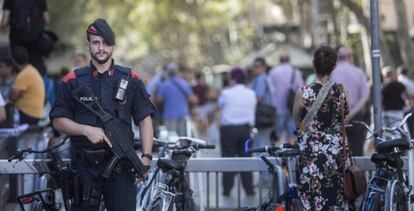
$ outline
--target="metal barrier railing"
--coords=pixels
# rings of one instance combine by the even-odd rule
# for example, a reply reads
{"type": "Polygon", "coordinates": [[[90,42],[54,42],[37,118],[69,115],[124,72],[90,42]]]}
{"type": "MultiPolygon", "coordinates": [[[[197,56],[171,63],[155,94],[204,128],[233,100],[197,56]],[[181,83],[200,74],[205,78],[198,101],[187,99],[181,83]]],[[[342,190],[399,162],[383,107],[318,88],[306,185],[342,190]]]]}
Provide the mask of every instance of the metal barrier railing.
{"type": "MultiPolygon", "coordinates": [[[[30,190],[37,189],[44,183],[45,178],[40,178],[34,175],[26,175],[35,173],[32,168],[32,172],[19,172],[13,173],[12,167],[5,167],[0,174],[0,188],[1,192],[0,199],[0,210],[6,210],[6,205],[12,203],[16,203],[16,197],[30,190]],[[7,170],[12,170],[11,173],[7,170]]],[[[51,133],[51,129],[47,127],[37,127],[33,128],[29,127],[19,132],[13,131],[13,133],[6,137],[2,136],[0,139],[0,158],[7,162],[7,158],[13,154],[18,148],[26,148],[30,146],[34,149],[44,148],[47,144],[51,133]]]]}
{"type": "MultiPolygon", "coordinates": [[[[201,210],[218,210],[223,207],[227,207],[229,209],[240,208],[247,205],[251,206],[257,205],[261,198],[261,189],[258,197],[254,198],[253,201],[257,204],[243,204],[241,199],[242,195],[241,190],[240,179],[236,179],[236,185],[237,199],[235,202],[233,199],[229,202],[221,199],[220,194],[220,181],[221,173],[226,172],[255,172],[258,176],[258,172],[267,171],[267,168],[260,158],[253,157],[237,158],[222,158],[211,157],[207,158],[193,158],[188,161],[187,171],[191,173],[190,177],[193,181],[192,186],[197,199],[199,201],[201,210]]],[[[6,160],[0,160],[0,175],[9,174],[29,174],[38,173],[35,163],[41,161],[31,159],[24,162],[12,162],[10,163],[6,160]]],[[[364,170],[369,172],[375,169],[374,164],[370,161],[370,157],[366,156],[364,157],[355,157],[355,162],[364,170]]],[[[407,158],[404,156],[404,169],[407,170],[407,158]]],[[[276,158],[269,158],[270,161],[276,164],[276,158]]],[[[155,158],[152,164],[155,164],[156,160],[155,158]]],[[[65,161],[70,162],[67,158],[65,161]]]]}

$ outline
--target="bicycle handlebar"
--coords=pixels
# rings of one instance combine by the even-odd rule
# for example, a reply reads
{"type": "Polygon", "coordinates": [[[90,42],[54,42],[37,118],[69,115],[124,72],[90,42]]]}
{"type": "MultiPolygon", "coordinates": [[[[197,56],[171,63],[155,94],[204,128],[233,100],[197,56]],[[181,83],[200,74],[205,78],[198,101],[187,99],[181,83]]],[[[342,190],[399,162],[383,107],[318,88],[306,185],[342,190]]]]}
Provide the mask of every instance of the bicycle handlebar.
{"type": "Polygon", "coordinates": [[[198,150],[199,149],[215,149],[215,145],[201,145],[197,144],[193,147],[198,150]]]}
{"type": "Polygon", "coordinates": [[[265,153],[274,152],[279,150],[282,148],[275,146],[267,146],[263,147],[257,148],[252,148],[247,150],[247,153],[265,153]]]}
{"type": "Polygon", "coordinates": [[[299,147],[296,145],[294,145],[287,143],[283,144],[279,145],[281,146],[268,146],[257,148],[255,148],[247,149],[247,153],[273,153],[282,149],[293,149],[299,147]]]}
{"type": "Polygon", "coordinates": [[[200,139],[189,137],[178,137],[177,142],[181,140],[188,140],[192,142],[193,143],[201,145],[206,145],[206,141],[200,139]]]}
{"type": "Polygon", "coordinates": [[[384,132],[391,132],[399,130],[405,124],[408,119],[408,118],[412,116],[412,112],[408,113],[407,113],[397,126],[391,127],[386,127],[386,126],[379,130],[375,132],[372,130],[370,128],[365,122],[359,121],[352,121],[351,124],[348,124],[344,127],[351,127],[355,124],[361,125],[367,129],[367,131],[375,137],[381,136],[380,135],[384,132]]]}
{"type": "Polygon", "coordinates": [[[69,138],[69,136],[62,136],[61,139],[61,141],[57,144],[49,147],[43,150],[34,150],[30,148],[31,147],[22,150],[18,149],[15,154],[8,158],[8,162],[10,162],[15,159],[22,160],[23,158],[24,153],[28,153],[41,154],[47,153],[65,144],[66,142],[69,138]]]}
{"type": "Polygon", "coordinates": [[[181,141],[190,141],[195,144],[204,145],[206,145],[206,141],[199,139],[191,137],[182,136],[180,137],[173,137],[172,140],[164,140],[156,138],[153,138],[153,140],[161,143],[168,144],[176,144],[180,142],[181,141]]]}

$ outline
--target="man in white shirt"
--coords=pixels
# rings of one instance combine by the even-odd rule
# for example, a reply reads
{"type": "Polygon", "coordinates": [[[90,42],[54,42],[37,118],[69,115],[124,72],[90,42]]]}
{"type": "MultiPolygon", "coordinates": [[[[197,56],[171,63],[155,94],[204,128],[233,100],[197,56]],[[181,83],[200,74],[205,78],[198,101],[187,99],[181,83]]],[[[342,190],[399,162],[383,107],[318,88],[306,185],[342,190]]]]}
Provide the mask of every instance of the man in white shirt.
{"type": "MultiPolygon", "coordinates": [[[[250,130],[255,121],[256,97],[255,92],[244,85],[245,79],[245,74],[243,69],[239,68],[233,68],[230,73],[230,86],[224,89],[220,95],[218,101],[218,105],[221,111],[221,119],[220,136],[222,155],[224,157],[244,157],[249,156],[244,151],[244,144],[250,137],[250,130]]],[[[236,172],[223,173],[223,195],[228,196],[230,195],[236,172]]],[[[254,195],[252,180],[252,172],[243,172],[241,174],[243,187],[247,195],[250,196],[254,195]]]]}
{"type": "Polygon", "coordinates": [[[410,79],[407,75],[408,73],[408,69],[405,67],[402,66],[398,67],[398,81],[403,84],[406,88],[407,93],[410,98],[410,104],[413,104],[414,92],[414,81],[410,79]]]}

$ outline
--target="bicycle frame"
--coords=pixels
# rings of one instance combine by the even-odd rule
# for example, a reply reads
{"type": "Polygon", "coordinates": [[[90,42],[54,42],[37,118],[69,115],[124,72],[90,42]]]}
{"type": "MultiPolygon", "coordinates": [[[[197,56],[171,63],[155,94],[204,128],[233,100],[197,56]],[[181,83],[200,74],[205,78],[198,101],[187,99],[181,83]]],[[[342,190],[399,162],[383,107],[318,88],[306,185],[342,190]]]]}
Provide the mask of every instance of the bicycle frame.
{"type": "Polygon", "coordinates": [[[261,156],[261,159],[265,162],[268,167],[269,172],[273,175],[273,181],[274,181],[272,190],[275,192],[273,198],[270,193],[270,201],[267,196],[258,207],[257,210],[266,209],[273,206],[277,207],[281,205],[286,209],[289,209],[297,207],[298,209],[302,209],[301,203],[298,202],[299,198],[297,192],[297,186],[295,182],[293,177],[292,164],[293,158],[296,154],[290,154],[292,153],[288,147],[287,151],[283,151],[283,146],[282,148],[276,147],[270,147],[265,146],[264,148],[260,148],[248,150],[246,151],[251,152],[266,152],[270,155],[276,157],[280,157],[282,163],[276,166],[268,160],[265,156],[261,156]],[[277,182],[279,187],[274,184],[277,182]],[[286,172],[283,171],[286,167],[286,172]]]}
{"type": "Polygon", "coordinates": [[[372,203],[375,203],[377,199],[371,197],[376,197],[379,193],[380,195],[380,199],[383,203],[384,206],[385,204],[385,197],[387,189],[389,189],[390,186],[392,181],[394,181],[397,177],[397,176],[394,171],[393,174],[387,175],[390,171],[390,169],[385,169],[382,167],[378,167],[375,174],[371,179],[368,185],[366,192],[364,196],[364,199],[361,205],[361,210],[371,210],[373,205],[372,203]]]}

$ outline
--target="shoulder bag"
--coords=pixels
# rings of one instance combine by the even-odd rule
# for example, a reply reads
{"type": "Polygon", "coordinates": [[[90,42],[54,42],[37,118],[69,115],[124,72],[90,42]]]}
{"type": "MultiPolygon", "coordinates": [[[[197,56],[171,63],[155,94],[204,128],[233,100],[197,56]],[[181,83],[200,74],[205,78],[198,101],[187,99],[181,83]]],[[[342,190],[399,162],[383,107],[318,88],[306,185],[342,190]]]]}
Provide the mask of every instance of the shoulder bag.
{"type": "Polygon", "coordinates": [[[358,165],[356,165],[351,156],[351,153],[348,147],[348,142],[345,127],[344,111],[342,111],[342,123],[343,149],[343,154],[342,158],[343,166],[343,180],[344,198],[346,201],[350,201],[356,199],[357,197],[365,192],[367,185],[365,174],[358,165]],[[350,165],[347,165],[347,157],[350,161],[350,165]]]}
{"type": "MultiPolygon", "coordinates": [[[[262,128],[273,127],[275,123],[276,117],[276,109],[272,104],[268,104],[260,102],[257,103],[255,114],[255,126],[259,128],[262,128]]],[[[266,90],[263,99],[268,93],[270,97],[270,99],[272,98],[272,94],[270,90],[269,84],[267,76],[266,77],[266,90]]]]}

